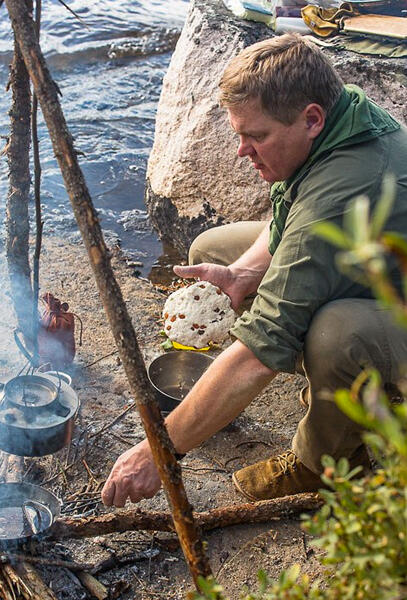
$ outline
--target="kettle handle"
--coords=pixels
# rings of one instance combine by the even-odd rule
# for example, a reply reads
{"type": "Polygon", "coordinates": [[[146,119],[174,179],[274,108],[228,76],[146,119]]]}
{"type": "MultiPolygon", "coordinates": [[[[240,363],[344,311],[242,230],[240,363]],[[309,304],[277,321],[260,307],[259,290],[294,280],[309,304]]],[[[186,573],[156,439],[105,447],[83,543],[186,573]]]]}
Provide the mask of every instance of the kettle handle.
{"type": "Polygon", "coordinates": [[[65,382],[66,383],[67,383],[70,387],[72,383],[72,379],[70,375],[64,372],[58,371],[46,371],[41,373],[41,374],[46,375],[55,379],[56,379],[58,383],[60,380],[65,382]]]}

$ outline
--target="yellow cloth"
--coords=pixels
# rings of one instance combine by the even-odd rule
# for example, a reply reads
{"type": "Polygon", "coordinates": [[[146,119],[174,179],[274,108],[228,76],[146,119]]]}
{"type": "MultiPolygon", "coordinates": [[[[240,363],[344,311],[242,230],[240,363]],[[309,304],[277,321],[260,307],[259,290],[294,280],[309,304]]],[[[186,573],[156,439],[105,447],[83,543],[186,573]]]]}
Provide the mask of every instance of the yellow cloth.
{"type": "Polygon", "coordinates": [[[186,346],[174,341],[172,341],[172,343],[173,347],[177,350],[184,350],[200,352],[205,352],[210,350],[210,346],[207,346],[199,349],[194,347],[186,346]]]}
{"type": "Polygon", "coordinates": [[[311,4],[301,9],[302,18],[309,28],[317,35],[321,37],[327,37],[334,33],[339,31],[343,18],[359,14],[356,8],[355,8],[349,3],[345,2],[338,8],[325,9],[311,4]]]}

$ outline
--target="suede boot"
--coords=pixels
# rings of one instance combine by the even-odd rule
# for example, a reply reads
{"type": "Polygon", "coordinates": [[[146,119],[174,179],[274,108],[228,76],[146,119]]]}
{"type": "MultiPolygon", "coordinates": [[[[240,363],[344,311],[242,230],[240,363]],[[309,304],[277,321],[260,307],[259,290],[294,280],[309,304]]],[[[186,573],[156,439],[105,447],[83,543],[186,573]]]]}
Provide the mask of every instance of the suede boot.
{"type": "MultiPolygon", "coordinates": [[[[232,477],[233,482],[238,492],[250,500],[255,501],[275,498],[305,492],[315,492],[324,487],[319,474],[315,474],[302,464],[293,451],[289,450],[282,454],[260,462],[235,472],[232,477]]],[[[363,469],[360,476],[367,473],[370,469],[370,461],[365,446],[361,446],[349,460],[351,468],[361,465],[363,469]]]]}

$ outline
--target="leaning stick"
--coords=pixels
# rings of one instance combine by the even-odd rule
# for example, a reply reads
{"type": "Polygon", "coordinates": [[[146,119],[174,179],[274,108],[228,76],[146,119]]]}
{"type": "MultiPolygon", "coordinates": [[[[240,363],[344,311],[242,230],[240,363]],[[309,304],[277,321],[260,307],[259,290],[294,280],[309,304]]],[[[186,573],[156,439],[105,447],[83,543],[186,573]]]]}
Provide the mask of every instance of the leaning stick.
{"type": "Polygon", "coordinates": [[[211,572],[183,485],[180,467],[175,459],[173,446],[164,425],[161,413],[149,385],[143,360],[132,323],[111,266],[109,253],[106,247],[97,215],[95,211],[81,170],[78,163],[72,139],[59,103],[56,84],[51,78],[35,34],[34,23],[23,0],[5,0],[14,32],[40,104],[50,135],[55,155],[58,161],[73,208],[94,272],[100,295],[124,366],[131,390],[136,399],[137,405],[150,445],[152,453],[170,505],[176,530],[193,578],[196,585],[198,576],[209,576],[211,572]]]}
{"type": "Polygon", "coordinates": [[[14,46],[14,54],[10,72],[10,85],[12,92],[12,104],[10,112],[10,134],[5,151],[8,159],[9,173],[9,185],[6,208],[6,252],[12,299],[18,325],[24,336],[25,343],[29,346],[32,338],[32,324],[31,303],[32,293],[30,279],[29,248],[29,216],[28,212],[30,185],[29,152],[30,146],[30,115],[31,105],[29,76],[16,40],[14,46]]]}
{"type": "Polygon", "coordinates": [[[97,600],[106,600],[109,596],[108,589],[91,574],[83,570],[80,571],[75,574],[86,589],[87,589],[91,596],[97,598],[97,600]]]}
{"type": "MultiPolygon", "coordinates": [[[[195,522],[205,531],[245,523],[263,523],[278,518],[285,518],[305,512],[313,512],[322,506],[322,499],[318,494],[310,493],[303,493],[296,495],[253,503],[242,504],[223,507],[200,513],[194,513],[195,522]]],[[[122,533],[128,531],[140,530],[174,532],[174,526],[170,514],[162,512],[143,512],[139,510],[126,510],[94,517],[84,518],[61,518],[55,521],[51,533],[52,539],[93,537],[113,533],[122,533]]]]}

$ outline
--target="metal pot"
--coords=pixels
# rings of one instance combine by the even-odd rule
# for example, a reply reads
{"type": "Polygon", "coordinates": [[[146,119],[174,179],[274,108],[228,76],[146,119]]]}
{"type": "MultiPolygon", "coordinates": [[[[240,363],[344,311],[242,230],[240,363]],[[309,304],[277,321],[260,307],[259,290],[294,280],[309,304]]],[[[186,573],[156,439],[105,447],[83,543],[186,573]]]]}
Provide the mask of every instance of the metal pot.
{"type": "Polygon", "coordinates": [[[206,354],[199,353],[192,351],[174,351],[160,355],[151,362],[147,370],[148,377],[154,390],[157,401],[163,414],[166,415],[178,406],[206,370],[213,363],[213,358],[206,354]]]}
{"type": "Polygon", "coordinates": [[[11,454],[22,456],[42,456],[56,452],[69,443],[72,437],[74,420],[79,408],[79,400],[74,390],[58,375],[42,373],[40,374],[22,376],[13,378],[6,383],[0,396],[0,449],[11,454]]]}
{"type": "Polygon", "coordinates": [[[38,538],[48,531],[60,513],[61,502],[53,493],[39,486],[27,483],[12,482],[0,484],[0,547],[8,550],[19,546],[34,538],[38,538]]]}

